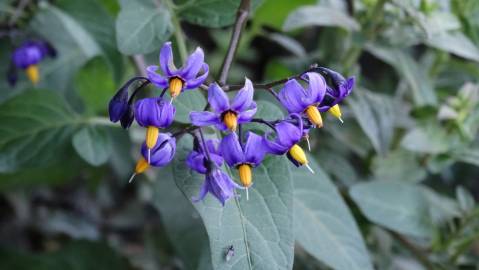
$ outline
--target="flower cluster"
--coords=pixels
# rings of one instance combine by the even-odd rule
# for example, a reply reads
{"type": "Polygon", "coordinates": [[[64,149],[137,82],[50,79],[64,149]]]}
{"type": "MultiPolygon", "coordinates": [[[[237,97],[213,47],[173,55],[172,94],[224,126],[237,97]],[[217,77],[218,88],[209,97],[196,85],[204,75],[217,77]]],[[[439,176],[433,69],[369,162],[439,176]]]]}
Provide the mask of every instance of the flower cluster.
{"type": "Polygon", "coordinates": [[[8,81],[12,86],[16,84],[17,78],[17,69],[24,70],[28,78],[33,84],[37,84],[40,77],[38,65],[42,60],[48,56],[51,57],[56,57],[56,52],[51,45],[44,41],[36,40],[30,40],[25,42],[14,50],[11,56],[11,62],[8,74],[8,81]]]}
{"type": "Polygon", "coordinates": [[[186,133],[191,134],[194,139],[193,148],[186,160],[187,166],[192,170],[206,177],[197,197],[193,198],[194,202],[202,200],[209,192],[223,204],[235,195],[235,189],[245,189],[248,199],[248,190],[253,184],[253,169],[261,164],[266,155],[285,155],[297,167],[304,166],[314,173],[308,164],[307,156],[299,144],[304,139],[308,140],[310,131],[315,128],[321,128],[323,124],[321,113],[328,112],[343,122],[339,103],[352,92],[355,82],[354,77],[346,78],[336,71],[322,67],[313,67],[303,73],[277,85],[282,85],[278,93],[273,89],[268,89],[289,113],[287,117],[273,121],[268,121],[254,117],[257,111],[257,104],[253,99],[255,85],[247,78],[234,97],[229,97],[225,88],[216,83],[204,85],[209,69],[204,60],[204,54],[200,47],[191,54],[182,68],[176,69],[174,65],[171,43],[167,42],[162,48],[160,54],[160,66],[150,66],[146,69],[148,77],[136,77],[127,82],[115,95],[109,103],[110,120],[114,122],[120,121],[123,128],[128,128],[135,119],[140,127],[146,128],[145,140],[141,149],[142,158],[138,161],[133,176],[143,172],[150,166],[164,167],[174,158],[176,147],[176,140],[186,133]],[[190,112],[191,125],[173,134],[163,131],[171,126],[174,120],[176,110],[173,101],[182,91],[199,88],[207,89],[208,105],[204,111],[190,112]],[[133,102],[138,91],[150,83],[163,90],[159,96],[146,98],[133,102]],[[252,122],[263,124],[272,130],[260,135],[250,131],[243,134],[241,126],[252,122]],[[223,135],[221,140],[205,138],[201,129],[206,126],[212,126],[219,130],[223,135]],[[235,182],[224,170],[225,165],[237,171],[239,183],[235,182]],[[137,81],[143,81],[130,96],[128,90],[137,81]],[[171,95],[168,101],[164,96],[167,89],[171,95]],[[156,72],[161,69],[161,74],[156,72]]]}

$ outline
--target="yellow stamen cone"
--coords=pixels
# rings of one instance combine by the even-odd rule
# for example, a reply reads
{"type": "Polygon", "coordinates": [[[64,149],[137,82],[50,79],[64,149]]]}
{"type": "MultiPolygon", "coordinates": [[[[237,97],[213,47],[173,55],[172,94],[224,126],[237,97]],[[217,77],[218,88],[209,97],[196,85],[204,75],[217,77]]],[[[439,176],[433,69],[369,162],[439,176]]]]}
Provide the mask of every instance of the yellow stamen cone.
{"type": "Polygon", "coordinates": [[[232,131],[236,131],[237,125],[237,115],[233,112],[229,111],[225,113],[223,117],[223,121],[227,128],[232,131]]]}
{"type": "Polygon", "coordinates": [[[132,175],[128,182],[131,183],[136,175],[140,174],[147,170],[149,168],[149,164],[144,158],[140,158],[142,159],[139,159],[135,167],[135,171],[132,175]]]}
{"type": "Polygon", "coordinates": [[[289,153],[291,157],[292,158],[301,165],[303,165],[308,168],[311,172],[311,173],[315,173],[314,172],[310,166],[309,166],[307,158],[305,153],[301,147],[296,144],[292,147],[290,148],[289,153]]]}
{"type": "Polygon", "coordinates": [[[31,65],[27,67],[25,71],[27,76],[31,82],[35,85],[38,83],[39,79],[39,70],[37,65],[31,65]]]}
{"type": "Polygon", "coordinates": [[[317,107],[312,105],[308,107],[307,108],[305,111],[306,114],[311,123],[315,125],[317,128],[321,128],[323,125],[323,123],[321,115],[317,107]]]}
{"type": "Polygon", "coordinates": [[[172,98],[173,99],[177,97],[180,94],[183,87],[183,81],[180,79],[176,77],[175,77],[171,79],[169,83],[169,88],[170,94],[172,98]]]}
{"type": "Polygon", "coordinates": [[[341,122],[342,124],[343,122],[343,121],[341,117],[342,116],[340,108],[338,104],[337,104],[333,106],[327,111],[330,113],[335,117],[339,119],[341,122]]]}
{"type": "Polygon", "coordinates": [[[156,144],[158,139],[159,133],[159,129],[156,127],[152,126],[148,126],[146,133],[146,140],[145,138],[147,149],[148,147],[148,163],[150,163],[150,160],[151,150],[156,144]]]}
{"type": "Polygon", "coordinates": [[[252,170],[250,165],[246,164],[241,164],[238,168],[240,181],[244,187],[249,187],[252,183],[252,170]]]}

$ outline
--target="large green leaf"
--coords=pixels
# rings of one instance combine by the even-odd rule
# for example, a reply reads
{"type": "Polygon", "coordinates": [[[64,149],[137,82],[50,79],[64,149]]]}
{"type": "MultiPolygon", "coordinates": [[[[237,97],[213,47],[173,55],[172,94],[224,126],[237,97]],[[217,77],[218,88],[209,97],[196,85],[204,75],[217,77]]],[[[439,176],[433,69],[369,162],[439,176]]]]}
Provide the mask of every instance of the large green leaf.
{"type": "MultiPolygon", "coordinates": [[[[234,22],[240,2],[239,0],[193,0],[188,2],[179,9],[179,16],[183,19],[191,23],[209,27],[222,27],[230,25],[234,22]]],[[[252,9],[255,9],[262,1],[260,0],[252,0],[252,9]]]]}
{"type": "Polygon", "coordinates": [[[108,159],[112,152],[112,145],[110,137],[107,128],[103,127],[87,126],[78,131],[73,137],[72,140],[73,145],[78,154],[86,161],[90,164],[94,166],[98,166],[104,164],[108,159]]]}
{"type": "Polygon", "coordinates": [[[36,166],[45,164],[55,157],[61,157],[59,150],[73,130],[73,127],[79,123],[79,120],[60,97],[51,91],[43,90],[29,90],[7,101],[0,106],[0,121],[2,125],[0,128],[0,172],[11,172],[26,166],[36,166]]]}
{"type": "Polygon", "coordinates": [[[264,24],[270,26],[274,27],[277,29],[281,29],[284,21],[290,12],[296,8],[302,5],[310,4],[314,4],[316,2],[313,0],[297,0],[293,1],[285,0],[281,1],[275,0],[265,0],[263,4],[257,10],[254,15],[253,24],[260,26],[264,24]],[[271,11],[274,10],[274,12],[271,11]]]}
{"type": "Polygon", "coordinates": [[[408,183],[397,182],[393,181],[380,181],[378,180],[354,185],[350,190],[350,194],[355,203],[358,205],[364,215],[373,222],[400,233],[418,237],[430,238],[432,231],[432,224],[429,212],[428,202],[419,186],[408,183]]]}
{"type": "MultiPolygon", "coordinates": [[[[197,212],[191,204],[188,198],[185,197],[175,184],[173,175],[172,166],[168,166],[159,170],[156,176],[157,180],[152,183],[153,197],[153,204],[160,212],[167,234],[173,245],[187,267],[187,269],[198,269],[201,263],[206,264],[206,262],[201,262],[204,253],[206,253],[204,257],[209,260],[211,257],[209,251],[208,236],[204,226],[197,212]]],[[[211,269],[211,263],[207,269],[211,269]]]]}
{"type": "Polygon", "coordinates": [[[115,80],[120,80],[123,72],[123,58],[117,50],[115,32],[115,22],[113,18],[103,6],[96,0],[88,0],[78,1],[62,0],[55,3],[66,12],[82,26],[94,39],[99,46],[102,54],[105,58],[114,75],[115,80]]]}
{"type": "Polygon", "coordinates": [[[406,149],[414,152],[436,154],[443,153],[447,151],[450,147],[453,142],[447,135],[444,129],[434,124],[429,125],[416,127],[408,131],[401,141],[401,146],[406,149]]]}
{"type": "Polygon", "coordinates": [[[202,90],[196,89],[198,90],[186,91],[182,93],[175,99],[174,103],[176,110],[175,121],[183,123],[190,123],[189,113],[193,111],[201,111],[205,108],[206,100],[202,93],[200,91],[202,90]]]}
{"type": "Polygon", "coordinates": [[[466,36],[460,32],[454,32],[450,33],[448,32],[434,35],[430,37],[426,40],[426,44],[433,47],[455,54],[461,57],[479,62],[479,48],[466,36]]]}
{"type": "MultiPolygon", "coordinates": [[[[210,241],[212,263],[215,269],[291,269],[293,261],[294,238],[293,231],[293,188],[286,159],[279,157],[271,157],[264,160],[263,164],[254,169],[254,185],[249,191],[250,195],[248,201],[244,195],[229,200],[223,208],[217,199],[209,195],[201,202],[193,204],[199,213],[205,225],[210,241]],[[235,256],[229,261],[225,261],[225,251],[231,244],[235,250],[235,256]]],[[[192,146],[192,141],[191,137],[184,137],[177,147],[177,152],[173,166],[174,179],[186,197],[190,198],[197,195],[201,185],[204,180],[204,176],[191,171],[185,164],[186,154],[192,146]]]]}
{"type": "Polygon", "coordinates": [[[360,29],[360,25],[351,17],[345,13],[341,11],[334,8],[329,7],[317,6],[304,6],[297,9],[290,14],[285,21],[283,26],[283,30],[288,31],[299,28],[310,26],[335,26],[343,28],[348,30],[355,31],[360,29]]]}
{"type": "Polygon", "coordinates": [[[53,252],[38,254],[29,254],[8,250],[0,250],[0,269],[6,269],[29,270],[56,270],[71,269],[82,270],[105,269],[116,269],[120,270],[127,269],[131,269],[126,259],[122,257],[105,243],[84,241],[75,241],[66,245],[63,249],[53,252]]]}
{"type": "Polygon", "coordinates": [[[65,90],[70,86],[71,80],[74,74],[88,59],[101,54],[101,48],[90,33],[85,30],[76,20],[61,10],[51,5],[47,4],[45,8],[41,9],[36,15],[30,24],[32,29],[51,43],[58,53],[55,59],[46,61],[40,65],[40,70],[41,78],[39,86],[43,88],[48,88],[58,90],[65,90]]]}
{"type": "Polygon", "coordinates": [[[121,52],[128,55],[137,54],[148,53],[160,47],[162,43],[168,40],[173,30],[169,11],[163,6],[157,6],[153,0],[131,0],[122,2],[121,10],[117,18],[116,25],[116,35],[118,47],[121,52]]]}
{"type": "Polygon", "coordinates": [[[369,44],[365,47],[367,51],[390,65],[394,67],[397,73],[407,82],[410,87],[414,101],[418,106],[431,105],[437,104],[437,97],[434,91],[431,80],[426,70],[422,69],[420,65],[408,54],[404,51],[397,49],[393,49],[382,46],[369,44]]]}
{"type": "Polygon", "coordinates": [[[311,157],[308,157],[310,165],[317,174],[313,175],[304,168],[294,168],[292,172],[292,176],[294,180],[294,219],[296,240],[306,251],[332,268],[340,270],[362,270],[373,269],[370,259],[363,240],[355,221],[350,212],[336,188],[328,177],[311,157]]]}

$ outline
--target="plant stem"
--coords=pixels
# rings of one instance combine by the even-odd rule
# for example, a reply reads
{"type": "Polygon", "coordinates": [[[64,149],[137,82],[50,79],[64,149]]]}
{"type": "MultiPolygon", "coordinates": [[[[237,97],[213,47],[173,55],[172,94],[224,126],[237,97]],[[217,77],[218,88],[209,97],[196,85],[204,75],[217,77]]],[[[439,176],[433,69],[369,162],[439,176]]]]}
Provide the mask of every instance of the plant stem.
{"type": "Polygon", "coordinates": [[[223,86],[226,82],[231,65],[233,60],[241,37],[241,33],[249,15],[250,7],[250,0],[241,0],[240,6],[239,6],[237,14],[233,32],[230,41],[228,49],[222,64],[219,82],[223,86]]]}
{"type": "Polygon", "coordinates": [[[165,0],[165,4],[167,7],[169,11],[174,29],[174,33],[178,48],[180,56],[182,62],[185,62],[187,58],[187,51],[185,39],[184,34],[182,30],[180,22],[174,10],[174,6],[171,0],[165,0]]]}
{"type": "Polygon", "coordinates": [[[135,64],[136,67],[139,74],[144,77],[147,77],[146,68],[146,63],[143,55],[139,54],[132,56],[132,59],[135,64]]]}

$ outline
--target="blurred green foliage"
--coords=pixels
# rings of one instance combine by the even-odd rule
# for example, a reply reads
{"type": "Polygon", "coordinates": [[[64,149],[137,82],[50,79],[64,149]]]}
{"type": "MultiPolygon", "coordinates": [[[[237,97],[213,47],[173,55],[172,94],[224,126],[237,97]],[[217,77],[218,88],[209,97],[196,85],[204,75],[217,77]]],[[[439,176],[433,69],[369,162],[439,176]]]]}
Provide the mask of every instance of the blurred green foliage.
{"type": "MultiPolygon", "coordinates": [[[[262,0],[254,1],[249,23],[244,30],[228,84],[239,84],[246,76],[258,83],[284,78],[303,71],[315,63],[355,76],[358,84],[343,107],[345,123],[341,125],[325,115],[325,128],[313,131],[310,157],[314,176],[288,165],[284,158],[268,158],[255,172],[255,184],[249,201],[234,199],[223,208],[211,198],[196,204],[190,200],[198,191],[202,178],[185,167],[184,160],[192,140],[185,136],[179,144],[175,162],[162,170],[151,170],[133,184],[126,185],[144,133],[134,125],[127,133],[108,121],[107,104],[114,91],[135,74],[144,72],[144,65],[157,64],[158,51],[164,41],[172,40],[178,56],[201,45],[211,69],[210,81],[215,80],[226,52],[240,1],[200,0],[75,0],[41,1],[8,0],[0,2],[0,73],[6,75],[0,82],[0,269],[345,269],[476,269],[479,262],[479,182],[479,1],[475,0],[262,0]],[[57,51],[57,57],[40,63],[40,83],[33,87],[21,73],[16,87],[9,86],[6,77],[12,50],[27,38],[40,38],[49,41],[57,51]],[[230,262],[223,258],[229,245],[235,246],[235,255],[230,262]]],[[[185,92],[175,102],[177,113],[173,131],[186,127],[189,111],[204,109],[206,102],[202,91],[185,92]]],[[[277,119],[285,114],[267,92],[256,91],[259,118],[277,119]]],[[[265,132],[264,127],[253,123],[248,129],[265,132]]],[[[157,95],[160,90],[149,87],[148,91],[157,95]]]]}

